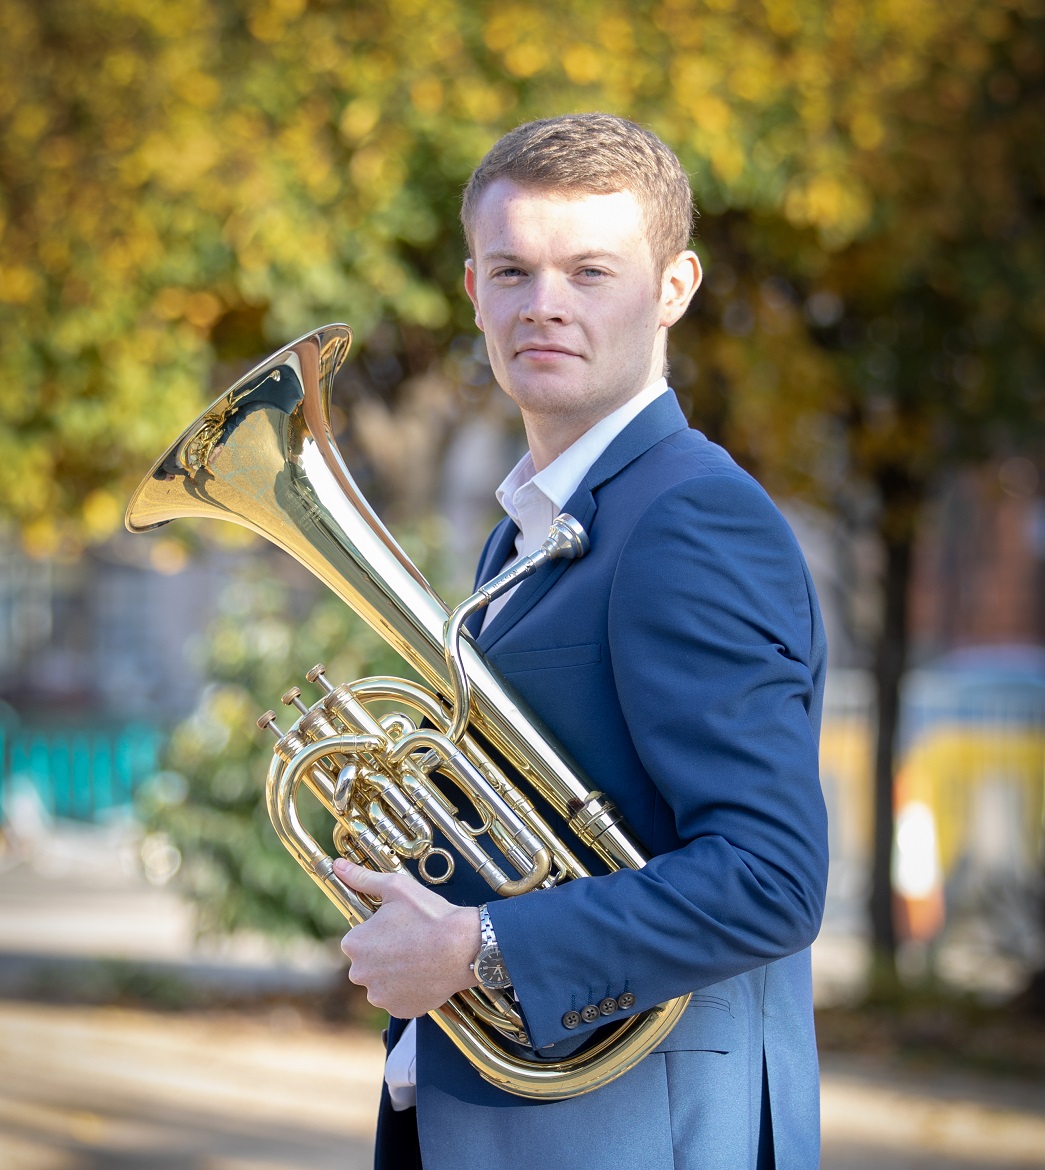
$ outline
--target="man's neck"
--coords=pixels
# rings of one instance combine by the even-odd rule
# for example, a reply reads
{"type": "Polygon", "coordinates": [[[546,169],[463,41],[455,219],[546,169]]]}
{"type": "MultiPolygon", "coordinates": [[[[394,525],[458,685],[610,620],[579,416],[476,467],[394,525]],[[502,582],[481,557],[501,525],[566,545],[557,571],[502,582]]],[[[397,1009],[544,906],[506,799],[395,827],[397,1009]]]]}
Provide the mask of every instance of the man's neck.
{"type": "Polygon", "coordinates": [[[530,451],[509,476],[517,476],[523,469],[527,478],[533,478],[549,498],[558,499],[558,506],[562,506],[579,482],[582,475],[621,431],[625,428],[655,400],[668,390],[666,378],[660,377],[612,411],[596,421],[553,458],[539,468],[530,451]],[[569,490],[556,495],[556,487],[561,489],[564,484],[569,484],[569,490]]]}
{"type": "Polygon", "coordinates": [[[542,471],[570,447],[600,420],[597,416],[587,420],[570,420],[569,425],[563,420],[550,420],[545,417],[534,419],[523,415],[523,421],[531,458],[536,471],[542,471]]]}
{"type": "MultiPolygon", "coordinates": [[[[644,386],[610,408],[589,415],[579,414],[566,416],[538,414],[521,411],[529,450],[535,470],[539,473],[567,450],[593,427],[643,392],[648,387],[644,386]]],[[[661,374],[650,380],[649,385],[661,380],[661,374]]]]}

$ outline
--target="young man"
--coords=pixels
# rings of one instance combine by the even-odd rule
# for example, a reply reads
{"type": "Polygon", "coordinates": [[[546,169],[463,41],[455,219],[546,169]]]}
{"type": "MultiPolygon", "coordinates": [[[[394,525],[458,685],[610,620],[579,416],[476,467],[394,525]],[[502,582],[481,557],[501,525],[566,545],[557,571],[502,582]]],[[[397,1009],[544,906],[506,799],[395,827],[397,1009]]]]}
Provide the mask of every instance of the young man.
{"type": "MultiPolygon", "coordinates": [[[[810,1170],[818,1164],[818,1085],[808,948],[818,931],[826,885],[826,822],[816,766],[826,646],[809,574],[791,532],[761,488],[727,454],[690,429],[665,381],[667,332],[684,312],[701,279],[698,258],[688,248],[692,216],[689,182],[675,156],[659,139],[629,122],[596,113],[525,124],[502,139],[475,170],[462,211],[471,256],[464,275],[499,386],[520,406],[530,450],[497,494],[509,516],[488,539],[478,579],[486,580],[543,540],[551,519],[562,510],[587,530],[591,551],[581,561],[552,563],[487,614],[478,644],[575,759],[594,787],[610,795],[653,857],[642,871],[626,870],[496,902],[474,876],[461,872],[444,897],[409,880],[335,864],[354,889],[380,895],[383,906],[344,940],[353,979],[394,1016],[388,1081],[397,1104],[408,1107],[416,1091],[416,1123],[425,1170],[810,1170]],[[427,1018],[396,1045],[403,1020],[420,1016],[476,983],[471,964],[493,930],[534,1045],[545,1054],[598,1026],[580,1017],[586,1005],[611,1004],[614,1019],[691,992],[690,1009],[656,1051],[607,1087],[565,1101],[533,1104],[483,1082],[427,1018]]],[[[417,1164],[413,1107],[395,1112],[386,1093],[378,1141],[378,1166],[417,1164]]]]}

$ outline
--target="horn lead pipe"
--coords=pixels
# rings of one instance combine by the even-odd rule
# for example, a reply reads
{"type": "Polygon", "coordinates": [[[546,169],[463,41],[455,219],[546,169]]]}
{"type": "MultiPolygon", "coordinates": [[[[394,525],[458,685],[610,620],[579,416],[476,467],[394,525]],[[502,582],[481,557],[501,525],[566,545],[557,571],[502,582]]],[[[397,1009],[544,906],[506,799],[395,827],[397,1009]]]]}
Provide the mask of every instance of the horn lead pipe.
{"type": "Polygon", "coordinates": [[[446,735],[456,744],[467,729],[471,716],[470,684],[463,663],[460,648],[460,638],[464,622],[547,563],[556,559],[571,560],[582,558],[589,550],[590,542],[584,527],[570,514],[562,513],[553,520],[547,538],[536,551],[513,564],[458,605],[447,620],[443,632],[444,655],[453,691],[453,721],[446,735]]]}

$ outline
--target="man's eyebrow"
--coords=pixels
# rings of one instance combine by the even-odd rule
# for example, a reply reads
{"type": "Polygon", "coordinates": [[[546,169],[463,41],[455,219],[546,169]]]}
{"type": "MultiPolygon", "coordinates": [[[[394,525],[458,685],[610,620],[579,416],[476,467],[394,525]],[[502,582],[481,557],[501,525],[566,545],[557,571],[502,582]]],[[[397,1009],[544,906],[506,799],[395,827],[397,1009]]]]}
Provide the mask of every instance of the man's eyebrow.
{"type": "MultiPolygon", "coordinates": [[[[610,261],[619,263],[623,260],[619,255],[610,251],[592,251],[573,254],[565,258],[565,264],[572,265],[594,261],[610,261]]],[[[482,260],[486,262],[506,262],[525,265],[524,258],[514,253],[507,251],[494,251],[483,254],[482,260]]]]}
{"type": "Polygon", "coordinates": [[[483,261],[504,261],[516,263],[521,262],[521,257],[508,251],[494,251],[492,252],[484,253],[482,257],[483,261]]]}
{"type": "Polygon", "coordinates": [[[576,254],[567,258],[567,262],[571,264],[583,263],[593,261],[609,261],[619,263],[623,259],[619,255],[610,251],[591,251],[576,254]]]}

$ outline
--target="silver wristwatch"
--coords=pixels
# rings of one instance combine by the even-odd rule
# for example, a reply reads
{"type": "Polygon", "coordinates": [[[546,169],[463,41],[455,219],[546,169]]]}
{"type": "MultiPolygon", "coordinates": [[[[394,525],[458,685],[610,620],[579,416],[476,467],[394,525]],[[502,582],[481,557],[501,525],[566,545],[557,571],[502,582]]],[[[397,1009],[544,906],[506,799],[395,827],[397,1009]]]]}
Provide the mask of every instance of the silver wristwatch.
{"type": "Polygon", "coordinates": [[[479,906],[481,937],[480,949],[470,967],[482,986],[490,990],[501,991],[511,987],[511,982],[502,953],[498,945],[486,904],[479,906]]]}

